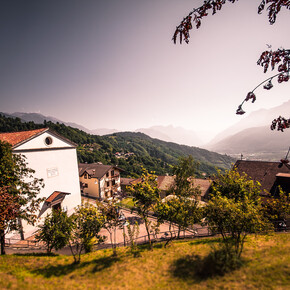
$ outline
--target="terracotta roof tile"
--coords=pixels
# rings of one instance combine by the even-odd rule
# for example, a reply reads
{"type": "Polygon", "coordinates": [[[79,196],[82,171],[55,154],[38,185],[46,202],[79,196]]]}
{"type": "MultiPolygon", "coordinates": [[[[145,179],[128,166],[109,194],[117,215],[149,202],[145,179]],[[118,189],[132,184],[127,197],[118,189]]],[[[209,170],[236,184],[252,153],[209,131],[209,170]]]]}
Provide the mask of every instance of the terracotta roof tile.
{"type": "Polygon", "coordinates": [[[58,191],[54,191],[45,201],[48,203],[52,203],[56,201],[61,199],[63,200],[66,195],[70,195],[70,193],[67,193],[58,191]]]}
{"type": "Polygon", "coordinates": [[[27,140],[36,135],[49,129],[45,128],[41,128],[43,129],[38,129],[34,130],[17,132],[5,133],[0,133],[0,139],[1,141],[5,141],[9,143],[13,146],[14,146],[26,140],[27,140]]]}
{"type": "MultiPolygon", "coordinates": [[[[254,161],[238,160],[234,165],[240,173],[245,173],[252,179],[261,183],[261,189],[266,191],[272,193],[276,190],[277,185],[277,181],[276,177],[278,177],[284,174],[288,175],[290,174],[290,170],[288,166],[282,163],[278,162],[254,161]]],[[[288,187],[289,188],[289,184],[288,187]]]]}

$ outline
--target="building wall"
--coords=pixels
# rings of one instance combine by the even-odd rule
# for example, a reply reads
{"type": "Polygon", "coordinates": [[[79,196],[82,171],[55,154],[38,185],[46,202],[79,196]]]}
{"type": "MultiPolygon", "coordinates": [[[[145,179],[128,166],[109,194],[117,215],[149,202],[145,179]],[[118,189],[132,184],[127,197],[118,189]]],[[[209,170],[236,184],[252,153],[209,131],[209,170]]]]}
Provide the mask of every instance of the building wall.
{"type": "Polygon", "coordinates": [[[83,190],[83,194],[87,195],[91,197],[98,198],[100,197],[99,190],[99,182],[97,178],[85,178],[84,175],[81,177],[80,178],[80,182],[87,185],[87,187],[84,187],[83,190]]]}
{"type": "MultiPolygon", "coordinates": [[[[28,164],[28,167],[35,170],[34,177],[42,178],[45,186],[39,193],[39,197],[47,198],[55,191],[60,191],[70,193],[70,195],[66,195],[61,204],[62,208],[67,210],[69,215],[73,212],[75,207],[81,204],[81,198],[79,181],[76,149],[72,145],[68,145],[67,143],[60,140],[52,135],[45,133],[16,148],[13,153],[20,153],[25,156],[28,164]],[[44,140],[48,135],[53,139],[53,143],[49,146],[45,145],[44,140]],[[65,149],[61,149],[58,147],[66,147],[65,149]],[[28,152],[24,150],[29,149],[28,152]]],[[[43,202],[39,223],[41,223],[45,216],[51,212],[51,208],[46,208],[43,202]]],[[[25,237],[28,236],[38,228],[31,226],[24,224],[25,237]]]]}
{"type": "Polygon", "coordinates": [[[104,199],[112,196],[112,192],[121,191],[120,180],[120,174],[119,170],[114,169],[114,175],[111,174],[111,169],[107,177],[106,173],[102,178],[98,179],[93,177],[91,178],[85,178],[84,176],[85,174],[80,177],[80,182],[81,182],[87,185],[88,186],[83,188],[83,194],[95,198],[99,198],[104,199]],[[112,184],[112,180],[115,180],[115,186],[113,185],[112,184]]]}

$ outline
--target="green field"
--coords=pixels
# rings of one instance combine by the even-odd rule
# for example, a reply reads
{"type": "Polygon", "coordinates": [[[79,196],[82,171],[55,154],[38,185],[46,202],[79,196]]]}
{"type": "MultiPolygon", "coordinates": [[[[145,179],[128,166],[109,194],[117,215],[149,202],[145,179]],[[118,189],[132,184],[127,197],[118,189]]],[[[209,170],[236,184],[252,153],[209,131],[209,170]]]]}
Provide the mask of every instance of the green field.
{"type": "Polygon", "coordinates": [[[36,255],[8,255],[0,257],[0,289],[290,289],[290,241],[288,233],[263,236],[251,236],[247,238],[244,253],[244,263],[242,267],[223,276],[200,276],[198,269],[198,261],[202,261],[209,253],[212,246],[217,245],[217,238],[197,239],[189,241],[177,241],[166,248],[161,244],[156,244],[153,251],[148,250],[144,247],[140,249],[139,257],[134,257],[127,248],[118,248],[118,257],[113,257],[111,250],[103,250],[83,255],[80,265],[72,265],[73,257],[58,255],[54,256],[36,255]]]}

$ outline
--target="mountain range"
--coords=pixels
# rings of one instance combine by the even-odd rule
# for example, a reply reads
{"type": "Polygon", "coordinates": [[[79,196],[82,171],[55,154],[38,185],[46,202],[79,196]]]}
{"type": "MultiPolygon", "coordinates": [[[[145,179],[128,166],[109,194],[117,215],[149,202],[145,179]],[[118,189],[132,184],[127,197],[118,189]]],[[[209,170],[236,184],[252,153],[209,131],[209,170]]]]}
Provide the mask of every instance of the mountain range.
{"type": "Polygon", "coordinates": [[[151,137],[139,132],[123,132],[102,136],[89,134],[83,131],[64,124],[59,122],[46,121],[46,123],[38,124],[31,121],[22,123],[21,119],[7,116],[0,115],[0,132],[12,132],[39,129],[44,127],[48,127],[57,133],[77,144],[77,153],[79,162],[84,163],[102,162],[104,164],[116,165],[123,169],[123,176],[141,176],[143,167],[150,171],[154,171],[159,175],[172,174],[173,167],[177,164],[180,157],[191,155],[199,164],[197,167],[196,175],[200,177],[209,176],[216,173],[216,168],[224,169],[229,168],[235,160],[229,156],[220,154],[196,147],[192,147],[164,141],[151,137]]]}
{"type": "Polygon", "coordinates": [[[243,154],[247,159],[277,161],[284,157],[288,150],[290,145],[290,130],[280,131],[270,130],[270,127],[272,120],[280,116],[284,116],[285,118],[289,118],[290,108],[290,100],[281,105],[268,110],[263,109],[253,112],[246,118],[217,135],[210,143],[204,146],[206,149],[221,153],[225,153],[234,156],[243,154]]]}
{"type": "MultiPolygon", "coordinates": [[[[253,112],[239,122],[231,126],[217,135],[207,144],[203,144],[202,140],[195,132],[178,127],[171,126],[155,126],[148,128],[140,128],[133,131],[143,133],[153,138],[169,142],[191,146],[196,146],[223,154],[227,154],[236,157],[242,154],[249,159],[256,159],[272,161],[276,161],[285,155],[290,145],[290,130],[285,130],[284,132],[270,131],[271,121],[281,115],[289,118],[290,106],[290,100],[280,105],[270,109],[261,109],[253,112]]],[[[17,117],[26,122],[31,121],[42,124],[44,120],[49,121],[63,123],[68,126],[79,129],[89,134],[102,136],[117,133],[117,129],[110,129],[102,128],[91,130],[84,127],[78,124],[69,122],[64,122],[56,118],[35,113],[23,113],[18,112],[11,114],[3,114],[7,116],[17,117]]]]}

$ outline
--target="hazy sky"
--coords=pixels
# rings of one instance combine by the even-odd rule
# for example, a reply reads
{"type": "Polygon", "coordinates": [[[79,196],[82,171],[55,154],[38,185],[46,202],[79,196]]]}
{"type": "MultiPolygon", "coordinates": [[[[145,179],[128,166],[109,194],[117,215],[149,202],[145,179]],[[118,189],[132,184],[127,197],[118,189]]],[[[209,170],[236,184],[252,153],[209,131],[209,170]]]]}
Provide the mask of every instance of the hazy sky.
{"type": "MultiPolygon", "coordinates": [[[[280,47],[290,48],[289,28],[290,24],[290,11],[281,11],[274,26],[269,25],[266,13],[258,15],[256,10],[261,0],[240,0],[235,4],[228,3],[216,15],[205,18],[200,29],[192,31],[190,44],[174,45],[171,39],[175,28],[191,9],[202,4],[204,0],[102,0],[0,0],[0,88],[1,104],[0,111],[11,113],[16,111],[27,112],[36,112],[66,121],[76,122],[90,129],[103,128],[114,128],[120,130],[129,130],[156,125],[170,125],[179,126],[196,131],[206,131],[213,135],[239,121],[243,117],[235,115],[235,110],[245,97],[247,93],[270,74],[265,75],[262,68],[257,66],[256,62],[262,51],[267,50],[267,44],[271,44],[274,50],[280,47]]],[[[271,91],[257,90],[257,103],[244,106],[248,113],[259,108],[271,108],[289,100],[289,83],[277,84],[271,91]]]]}

